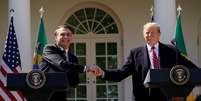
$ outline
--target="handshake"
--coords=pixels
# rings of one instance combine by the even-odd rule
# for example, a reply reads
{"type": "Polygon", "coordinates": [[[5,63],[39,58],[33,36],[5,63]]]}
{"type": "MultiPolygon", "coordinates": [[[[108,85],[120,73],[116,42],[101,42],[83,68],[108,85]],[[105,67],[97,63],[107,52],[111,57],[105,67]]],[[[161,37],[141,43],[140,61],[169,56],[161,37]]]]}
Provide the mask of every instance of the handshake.
{"type": "Polygon", "coordinates": [[[86,68],[86,72],[92,74],[94,76],[100,76],[104,75],[104,71],[98,66],[94,64],[95,65],[87,65],[86,68]]]}

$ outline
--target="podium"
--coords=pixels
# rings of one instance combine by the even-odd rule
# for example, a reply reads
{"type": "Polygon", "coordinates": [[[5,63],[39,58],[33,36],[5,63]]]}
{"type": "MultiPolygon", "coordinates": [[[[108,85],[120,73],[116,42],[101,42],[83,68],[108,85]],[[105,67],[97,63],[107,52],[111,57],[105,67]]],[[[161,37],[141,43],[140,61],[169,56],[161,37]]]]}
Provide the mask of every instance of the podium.
{"type": "MultiPolygon", "coordinates": [[[[187,69],[189,68],[184,68],[181,66],[177,66],[175,69],[174,67],[171,69],[172,68],[154,69],[150,69],[148,72],[144,82],[144,86],[147,88],[160,88],[163,93],[167,96],[169,101],[174,101],[175,98],[179,98],[179,101],[186,101],[186,97],[192,90],[195,86],[201,84],[201,78],[200,80],[201,74],[201,70],[198,68],[193,68],[187,69]]],[[[178,99],[176,100],[178,101],[178,99]]]]}
{"type": "Polygon", "coordinates": [[[69,86],[67,77],[66,73],[61,73],[63,72],[57,73],[44,73],[42,78],[39,72],[39,75],[38,77],[38,75],[38,70],[37,72],[27,73],[9,73],[7,76],[7,88],[11,90],[20,90],[26,97],[28,101],[48,101],[51,96],[54,92],[54,91],[61,90],[66,90],[68,87],[69,86]],[[29,78],[33,76],[35,78],[29,78]],[[34,84],[30,84],[31,81],[34,84]],[[40,79],[36,79],[38,78],[39,77],[39,78],[40,79]]]}

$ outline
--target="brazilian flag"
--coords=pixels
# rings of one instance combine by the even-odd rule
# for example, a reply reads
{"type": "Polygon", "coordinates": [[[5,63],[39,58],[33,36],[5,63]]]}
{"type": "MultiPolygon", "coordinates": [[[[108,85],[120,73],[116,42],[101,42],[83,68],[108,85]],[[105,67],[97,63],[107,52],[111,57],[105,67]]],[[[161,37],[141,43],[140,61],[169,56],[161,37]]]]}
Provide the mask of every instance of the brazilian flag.
{"type": "Polygon", "coordinates": [[[33,60],[33,69],[38,69],[39,67],[38,68],[38,63],[40,63],[43,52],[44,47],[47,43],[46,32],[45,34],[45,29],[43,21],[43,16],[41,16],[40,19],[39,27],[38,30],[37,37],[35,45],[34,53],[33,60]]]}
{"type": "MultiPolygon", "coordinates": [[[[181,24],[181,16],[180,11],[178,15],[177,14],[176,23],[176,27],[174,35],[174,39],[176,43],[176,47],[180,52],[183,56],[187,58],[187,53],[184,40],[182,29],[181,24]]],[[[194,97],[192,92],[191,91],[187,97],[186,96],[186,101],[193,101],[194,97]]]]}
{"type": "Polygon", "coordinates": [[[183,56],[187,57],[187,53],[184,40],[182,29],[181,24],[181,18],[180,14],[181,16],[180,12],[177,16],[176,21],[176,26],[174,35],[174,39],[176,43],[176,48],[180,51],[183,56]]]}

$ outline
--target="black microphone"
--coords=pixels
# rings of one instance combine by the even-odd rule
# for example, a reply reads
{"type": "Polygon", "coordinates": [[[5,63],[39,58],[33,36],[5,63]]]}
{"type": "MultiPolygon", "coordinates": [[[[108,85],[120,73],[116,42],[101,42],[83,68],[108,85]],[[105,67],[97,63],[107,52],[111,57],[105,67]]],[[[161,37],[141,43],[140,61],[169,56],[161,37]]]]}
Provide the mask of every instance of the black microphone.
{"type": "Polygon", "coordinates": [[[176,58],[175,56],[176,60],[176,66],[178,63],[178,56],[179,52],[177,51],[179,51],[176,46],[176,42],[175,38],[171,40],[171,43],[174,47],[176,51],[176,58]]]}
{"type": "Polygon", "coordinates": [[[177,40],[173,39],[171,40],[171,44],[175,46],[176,48],[176,41],[177,40]]]}
{"type": "Polygon", "coordinates": [[[45,57],[42,57],[43,61],[46,61],[44,62],[40,62],[39,66],[39,70],[44,71],[44,72],[48,69],[48,65],[47,60],[45,57]]]}

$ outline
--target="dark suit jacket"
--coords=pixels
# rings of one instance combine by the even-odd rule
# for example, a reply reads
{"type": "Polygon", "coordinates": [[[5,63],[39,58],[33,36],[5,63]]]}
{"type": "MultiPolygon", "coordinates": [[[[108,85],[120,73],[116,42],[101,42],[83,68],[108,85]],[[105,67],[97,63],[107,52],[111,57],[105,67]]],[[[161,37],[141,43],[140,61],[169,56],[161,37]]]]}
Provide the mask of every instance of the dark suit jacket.
{"type": "MultiPolygon", "coordinates": [[[[52,73],[57,72],[65,72],[67,76],[69,84],[66,84],[67,86],[72,87],[76,87],[78,85],[79,81],[79,71],[81,74],[84,70],[84,66],[78,64],[78,60],[76,56],[70,52],[68,52],[68,55],[69,61],[66,61],[66,55],[65,50],[64,50],[55,44],[49,44],[51,45],[46,45],[46,47],[44,49],[42,60],[42,61],[39,66],[40,66],[40,69],[46,72],[52,73]]],[[[67,91],[58,91],[54,93],[50,99],[50,101],[57,101],[59,98],[59,101],[66,101],[67,91]]]]}
{"type": "MultiPolygon", "coordinates": [[[[131,50],[129,55],[126,60],[122,68],[117,70],[103,70],[105,71],[105,75],[103,79],[119,82],[120,81],[131,75],[132,75],[133,89],[133,93],[135,100],[133,101],[165,101],[167,100],[165,96],[161,92],[159,89],[151,89],[151,92],[149,92],[149,89],[145,88],[143,84],[145,78],[149,68],[150,68],[150,62],[148,52],[146,45],[143,47],[139,47],[131,50]]],[[[176,51],[175,47],[168,45],[164,45],[166,44],[159,43],[159,50],[160,64],[160,68],[170,68],[177,64],[182,64],[188,67],[196,67],[196,66],[185,58],[178,54],[178,51],[176,51]]]]}
{"type": "Polygon", "coordinates": [[[42,62],[40,64],[41,69],[46,72],[66,72],[67,76],[67,77],[69,81],[70,86],[77,86],[79,82],[79,77],[78,73],[80,72],[81,74],[84,70],[84,66],[78,64],[78,60],[76,56],[69,51],[68,53],[69,61],[66,61],[66,55],[65,50],[64,50],[57,45],[55,44],[48,44],[50,45],[46,45],[46,47],[44,49],[42,60],[42,62]]]}

